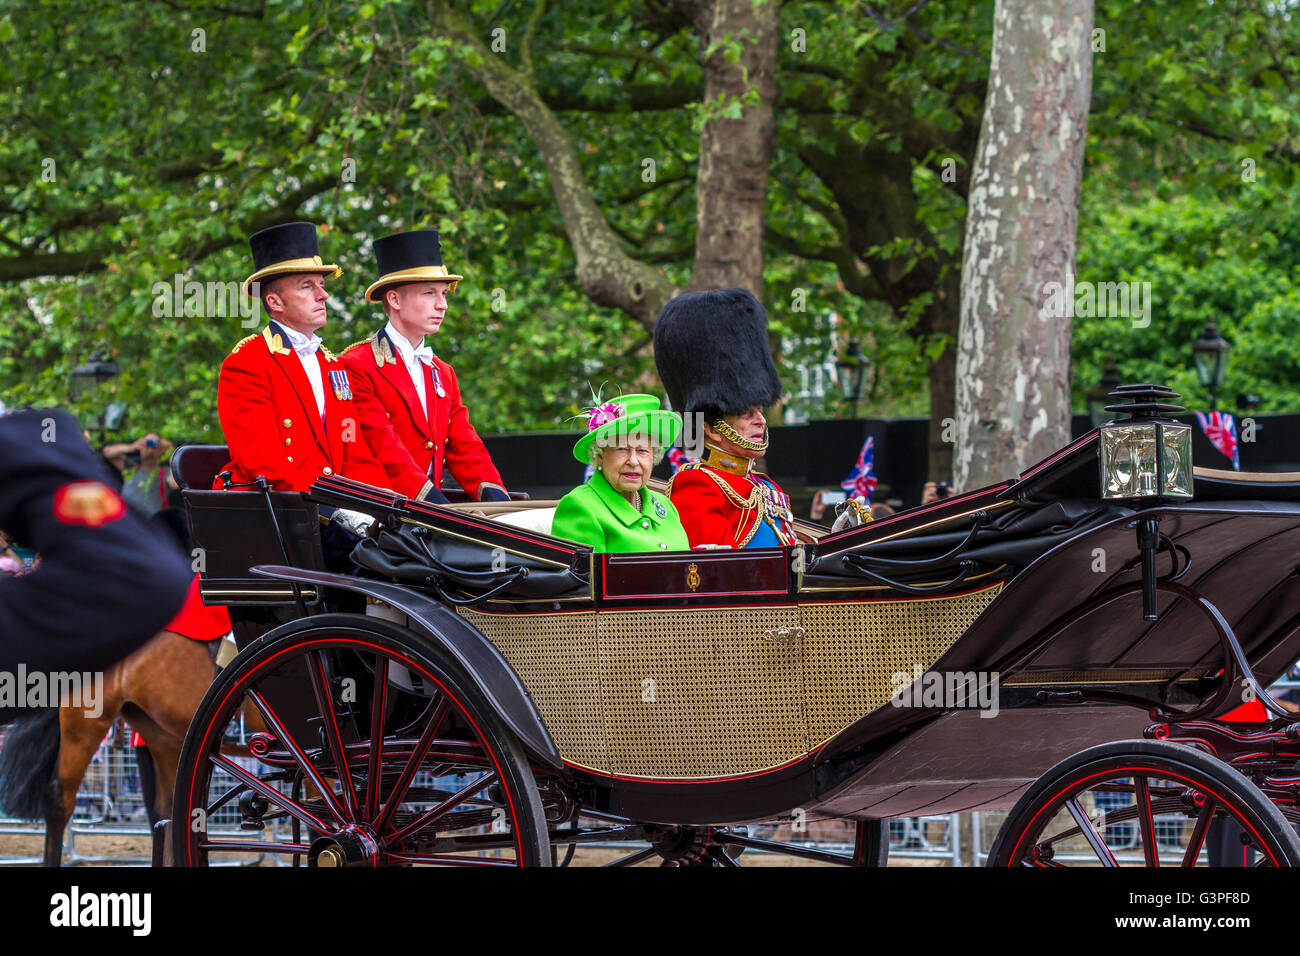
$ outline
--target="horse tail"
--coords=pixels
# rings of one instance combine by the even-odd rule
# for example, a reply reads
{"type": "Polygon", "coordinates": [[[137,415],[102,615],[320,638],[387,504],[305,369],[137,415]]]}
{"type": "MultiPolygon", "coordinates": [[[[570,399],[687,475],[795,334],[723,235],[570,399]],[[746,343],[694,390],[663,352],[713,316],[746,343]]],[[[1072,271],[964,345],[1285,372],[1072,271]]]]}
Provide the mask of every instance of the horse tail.
{"type": "Polygon", "coordinates": [[[48,789],[55,772],[60,740],[59,708],[51,707],[22,715],[11,724],[0,748],[0,813],[19,819],[45,819],[48,789]]]}

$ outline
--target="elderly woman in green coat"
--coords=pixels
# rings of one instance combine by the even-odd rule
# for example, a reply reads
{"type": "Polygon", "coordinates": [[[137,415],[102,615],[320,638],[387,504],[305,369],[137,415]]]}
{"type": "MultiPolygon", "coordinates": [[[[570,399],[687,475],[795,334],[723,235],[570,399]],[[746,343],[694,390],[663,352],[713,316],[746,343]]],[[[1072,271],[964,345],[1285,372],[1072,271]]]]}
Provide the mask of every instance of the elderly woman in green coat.
{"type": "Polygon", "coordinates": [[[597,552],[641,552],[690,550],[688,539],[677,512],[668,498],[650,490],[646,485],[654,465],[676,439],[683,423],[677,414],[660,409],[660,402],[654,395],[623,395],[588,411],[588,431],[573,447],[576,460],[596,467],[589,481],[563,497],[555,511],[551,534],[590,545],[597,552]]]}

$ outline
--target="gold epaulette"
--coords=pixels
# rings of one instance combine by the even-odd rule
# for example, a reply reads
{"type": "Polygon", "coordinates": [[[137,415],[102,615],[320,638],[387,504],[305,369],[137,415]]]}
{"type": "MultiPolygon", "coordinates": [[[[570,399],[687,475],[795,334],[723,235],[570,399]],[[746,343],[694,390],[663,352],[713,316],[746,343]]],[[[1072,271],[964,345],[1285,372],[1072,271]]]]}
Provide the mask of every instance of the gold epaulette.
{"type": "Polygon", "coordinates": [[[258,337],[256,333],[251,335],[247,336],[238,342],[231,350],[231,354],[237,353],[243,346],[258,337]]]}

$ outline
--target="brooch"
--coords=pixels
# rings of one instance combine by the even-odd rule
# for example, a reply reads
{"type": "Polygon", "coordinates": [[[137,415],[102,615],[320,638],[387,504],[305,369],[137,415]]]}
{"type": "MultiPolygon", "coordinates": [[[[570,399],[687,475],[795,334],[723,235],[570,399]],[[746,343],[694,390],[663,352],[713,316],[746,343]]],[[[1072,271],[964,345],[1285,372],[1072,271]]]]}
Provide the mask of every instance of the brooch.
{"type": "Polygon", "coordinates": [[[653,498],[653,503],[655,514],[661,519],[666,518],[667,514],[667,509],[663,501],[657,498],[653,498]]]}

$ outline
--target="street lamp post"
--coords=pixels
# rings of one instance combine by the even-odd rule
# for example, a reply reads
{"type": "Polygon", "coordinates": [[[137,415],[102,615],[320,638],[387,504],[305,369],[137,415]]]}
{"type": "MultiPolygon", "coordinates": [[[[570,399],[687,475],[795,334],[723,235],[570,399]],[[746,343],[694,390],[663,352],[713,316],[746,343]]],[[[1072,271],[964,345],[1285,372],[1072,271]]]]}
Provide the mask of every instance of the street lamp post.
{"type": "MultiPolygon", "coordinates": [[[[91,391],[120,374],[120,367],[106,352],[100,351],[93,354],[90,360],[74,367],[71,372],[72,380],[70,388],[70,396],[74,403],[91,391]]],[[[125,410],[119,405],[111,404],[96,416],[94,423],[101,446],[104,441],[110,418],[119,419],[125,410]]]]}
{"type": "Polygon", "coordinates": [[[1229,353],[1231,349],[1230,344],[1220,336],[1215,322],[1211,320],[1206,322],[1203,332],[1193,345],[1193,359],[1201,386],[1209,391],[1210,401],[1210,411],[1217,411],[1217,393],[1223,382],[1229,353]]]}
{"type": "Polygon", "coordinates": [[[1109,395],[1123,384],[1111,352],[1107,352],[1101,378],[1098,384],[1086,391],[1085,397],[1092,427],[1098,427],[1110,419],[1105,407],[1111,400],[1109,395]]]}
{"type": "Polygon", "coordinates": [[[836,362],[839,382],[843,399],[850,406],[851,417],[856,418],[857,405],[861,397],[864,382],[866,358],[860,349],[858,341],[850,340],[845,352],[836,362]]]}

